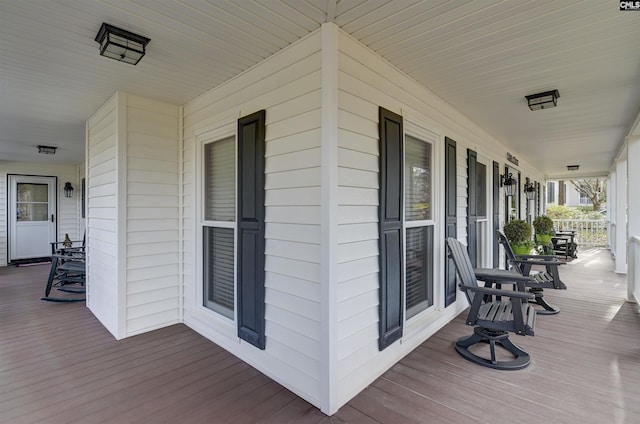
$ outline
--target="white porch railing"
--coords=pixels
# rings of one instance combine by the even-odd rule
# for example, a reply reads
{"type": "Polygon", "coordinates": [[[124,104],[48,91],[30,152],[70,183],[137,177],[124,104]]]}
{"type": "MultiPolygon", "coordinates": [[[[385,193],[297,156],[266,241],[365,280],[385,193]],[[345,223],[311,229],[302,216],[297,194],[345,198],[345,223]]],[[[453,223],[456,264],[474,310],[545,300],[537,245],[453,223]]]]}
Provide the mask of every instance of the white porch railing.
{"type": "Polygon", "coordinates": [[[578,245],[578,248],[591,247],[609,247],[607,226],[608,227],[609,221],[604,219],[600,220],[585,220],[553,219],[555,231],[575,231],[575,241],[578,245]]]}
{"type": "Polygon", "coordinates": [[[636,302],[639,306],[640,311],[640,237],[632,236],[629,243],[628,268],[627,282],[628,290],[628,300],[636,302]]]}

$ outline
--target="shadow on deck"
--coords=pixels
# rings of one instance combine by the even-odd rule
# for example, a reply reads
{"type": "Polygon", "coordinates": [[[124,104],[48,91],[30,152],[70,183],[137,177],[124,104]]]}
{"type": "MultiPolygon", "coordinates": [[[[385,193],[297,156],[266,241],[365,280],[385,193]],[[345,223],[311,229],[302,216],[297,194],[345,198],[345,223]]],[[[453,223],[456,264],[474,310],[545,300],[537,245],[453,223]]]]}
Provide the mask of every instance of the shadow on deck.
{"type": "Polygon", "coordinates": [[[490,422],[623,423],[640,422],[640,316],[635,311],[636,305],[625,303],[626,277],[614,274],[607,251],[582,251],[579,258],[561,269],[568,291],[545,290],[545,295],[563,310],[558,316],[538,316],[535,337],[511,337],[532,354],[532,365],[521,371],[502,372],[480,367],[461,358],[453,349],[453,340],[470,332],[462,314],[394,366],[331,418],[182,324],[119,341],[114,340],[83,304],[57,304],[41,302],[48,265],[0,268],[0,422],[29,422],[260,423],[486,423],[490,422]]]}

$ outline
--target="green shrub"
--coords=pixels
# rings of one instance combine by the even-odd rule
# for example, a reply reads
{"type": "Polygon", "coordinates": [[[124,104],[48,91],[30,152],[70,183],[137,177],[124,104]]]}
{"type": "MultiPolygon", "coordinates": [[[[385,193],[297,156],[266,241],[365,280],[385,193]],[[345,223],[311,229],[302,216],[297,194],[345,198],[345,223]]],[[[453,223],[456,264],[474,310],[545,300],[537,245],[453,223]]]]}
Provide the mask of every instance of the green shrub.
{"type": "Polygon", "coordinates": [[[541,235],[553,235],[554,233],[553,220],[548,216],[544,215],[540,215],[534,219],[533,224],[534,229],[536,234],[541,235]]]}
{"type": "Polygon", "coordinates": [[[574,209],[564,206],[552,204],[548,204],[546,207],[546,215],[553,219],[580,219],[576,216],[580,214],[574,209]]]}
{"type": "Polygon", "coordinates": [[[505,224],[504,229],[505,235],[511,244],[517,246],[527,246],[531,247],[533,244],[531,239],[532,235],[532,228],[530,224],[523,220],[512,220],[505,224]]]}
{"type": "Polygon", "coordinates": [[[546,215],[550,217],[553,220],[593,220],[606,219],[606,216],[597,211],[593,211],[591,207],[570,207],[553,204],[548,204],[546,207],[546,215]]]}

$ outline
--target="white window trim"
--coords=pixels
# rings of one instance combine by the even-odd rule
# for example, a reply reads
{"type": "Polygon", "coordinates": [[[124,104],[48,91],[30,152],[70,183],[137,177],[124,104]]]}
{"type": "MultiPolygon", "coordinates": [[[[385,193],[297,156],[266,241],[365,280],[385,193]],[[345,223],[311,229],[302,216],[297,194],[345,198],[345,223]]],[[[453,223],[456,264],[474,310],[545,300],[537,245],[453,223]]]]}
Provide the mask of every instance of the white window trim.
{"type": "MultiPolygon", "coordinates": [[[[204,202],[205,194],[204,180],[205,158],[205,145],[234,136],[235,146],[235,158],[236,156],[234,185],[237,191],[237,157],[238,153],[237,130],[237,113],[221,119],[211,126],[195,134],[195,149],[196,157],[194,162],[196,166],[195,179],[194,201],[195,217],[195,246],[194,250],[195,260],[193,310],[196,317],[215,327],[222,334],[226,335],[234,340],[240,340],[237,336],[237,273],[234,271],[234,317],[231,319],[204,306],[203,269],[204,264],[203,257],[203,227],[210,226],[229,228],[234,228],[234,269],[237,265],[237,216],[235,221],[213,221],[205,220],[205,206],[204,202]]],[[[236,215],[237,211],[237,193],[236,195],[236,215]]]]}
{"type": "MultiPolygon", "coordinates": [[[[438,222],[443,222],[442,218],[444,201],[444,194],[440,187],[440,173],[442,169],[442,156],[444,137],[415,122],[416,121],[404,114],[403,152],[407,152],[404,143],[407,135],[420,141],[431,144],[431,195],[432,203],[438,206],[433,208],[431,219],[425,220],[407,221],[403,214],[403,259],[402,270],[405,287],[402,302],[404,322],[404,328],[408,329],[414,324],[433,312],[444,308],[443,299],[443,287],[436,282],[445,280],[441,276],[444,266],[439,259],[441,255],[440,246],[436,241],[443,238],[444,230],[442,225],[437,225],[438,222]],[[408,319],[407,315],[406,294],[406,232],[408,228],[426,227],[432,225],[434,231],[433,262],[433,304],[408,319]]],[[[405,214],[405,193],[402,193],[402,210],[405,214]]],[[[403,170],[407,166],[403,155],[403,170]]],[[[406,180],[403,185],[406,191],[406,180]]],[[[406,333],[404,337],[411,335],[406,333]]]]}

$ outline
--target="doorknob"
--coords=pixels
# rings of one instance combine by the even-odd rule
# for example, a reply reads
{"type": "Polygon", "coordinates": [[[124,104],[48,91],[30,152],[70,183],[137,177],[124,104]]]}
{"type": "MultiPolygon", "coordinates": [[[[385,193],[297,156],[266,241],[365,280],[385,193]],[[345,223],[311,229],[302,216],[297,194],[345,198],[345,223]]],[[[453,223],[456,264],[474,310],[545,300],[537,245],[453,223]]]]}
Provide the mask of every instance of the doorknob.
{"type": "Polygon", "coordinates": [[[51,221],[52,223],[55,222],[54,219],[54,214],[52,214],[51,217],[51,221]]]}

